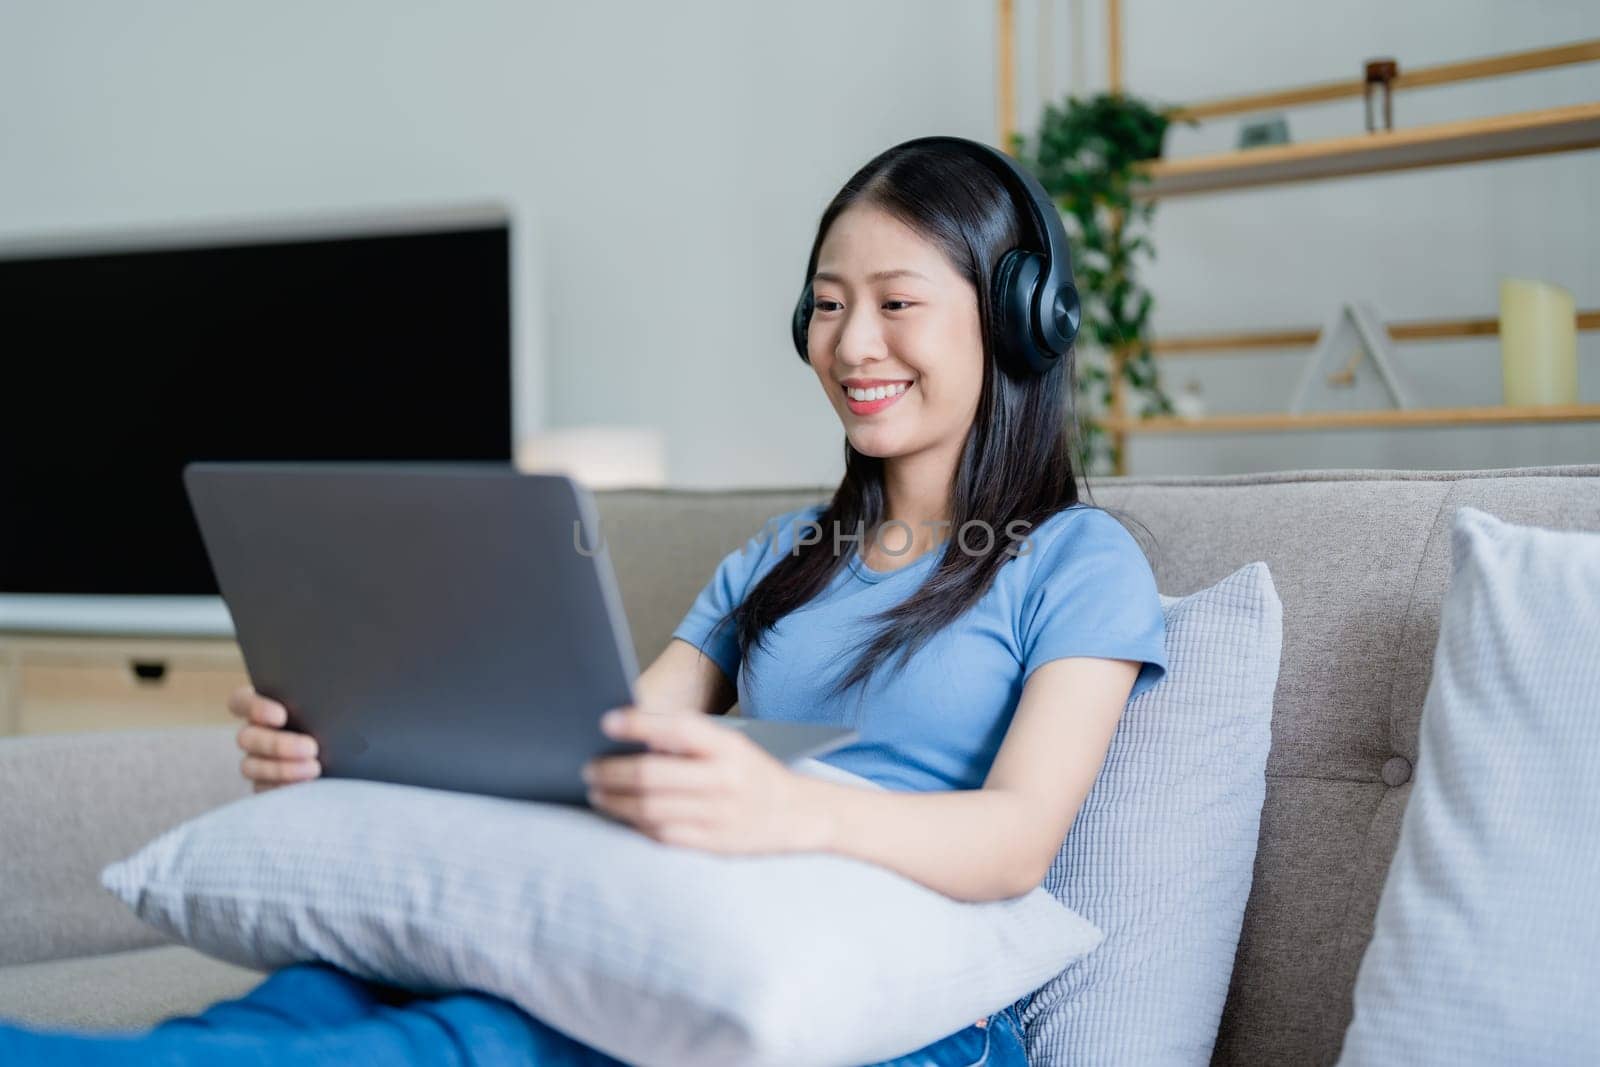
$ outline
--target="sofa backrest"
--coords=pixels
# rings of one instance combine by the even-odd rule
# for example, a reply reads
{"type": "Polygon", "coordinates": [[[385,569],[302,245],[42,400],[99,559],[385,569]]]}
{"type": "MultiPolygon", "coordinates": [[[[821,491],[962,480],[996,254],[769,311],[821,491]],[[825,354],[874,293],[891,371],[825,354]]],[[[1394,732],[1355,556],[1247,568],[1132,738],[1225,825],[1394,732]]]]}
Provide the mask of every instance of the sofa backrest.
{"type": "MultiPolygon", "coordinates": [[[[1417,749],[1418,730],[1450,567],[1449,527],[1455,508],[1469,504],[1516,524],[1600,531],[1600,464],[1482,471],[1327,470],[1212,477],[1093,478],[1088,499],[1116,513],[1146,550],[1162,593],[1178,596],[1209,586],[1250,561],[1266,561],[1284,606],[1284,642],[1254,879],[1213,1063],[1333,1063],[1351,1014],[1351,993],[1397,838],[1417,749]]],[[[595,495],[642,667],[658,654],[723,555],[754,535],[770,516],[830,498],[831,486],[805,490],[605,490],[595,495]]]]}

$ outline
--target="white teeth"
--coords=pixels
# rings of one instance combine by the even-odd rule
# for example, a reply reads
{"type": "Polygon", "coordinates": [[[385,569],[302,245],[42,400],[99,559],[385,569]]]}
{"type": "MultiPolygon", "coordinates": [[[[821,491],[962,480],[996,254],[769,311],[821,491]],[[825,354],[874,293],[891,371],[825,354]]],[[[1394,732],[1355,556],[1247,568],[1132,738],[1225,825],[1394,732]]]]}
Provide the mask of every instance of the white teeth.
{"type": "Polygon", "coordinates": [[[868,402],[883,399],[887,397],[903,393],[908,387],[908,383],[898,383],[894,385],[882,386],[866,389],[847,388],[847,395],[853,400],[860,402],[868,402]]]}

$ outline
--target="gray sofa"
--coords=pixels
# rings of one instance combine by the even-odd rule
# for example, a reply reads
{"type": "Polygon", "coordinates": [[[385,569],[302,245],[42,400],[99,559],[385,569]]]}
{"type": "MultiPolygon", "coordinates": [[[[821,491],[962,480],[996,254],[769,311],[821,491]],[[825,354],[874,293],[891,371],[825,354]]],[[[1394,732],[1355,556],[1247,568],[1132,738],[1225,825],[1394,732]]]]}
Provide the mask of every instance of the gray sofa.
{"type": "MultiPolygon", "coordinates": [[[[1600,465],[1460,472],[1332,470],[1242,476],[1096,479],[1093,501],[1128,515],[1165,594],[1181,595],[1209,585],[1249,561],[1265,560],[1284,603],[1284,649],[1273,720],[1273,738],[1254,880],[1213,1062],[1233,1064],[1326,1064],[1336,1060],[1351,1010],[1351,994],[1405,806],[1450,560],[1449,524],[1455,507],[1470,504],[1515,523],[1600,531],[1600,465]]],[[[169,825],[244,794],[230,727],[0,740],[0,1017],[53,1025],[132,1028],[242,992],[261,977],[160,942],[96,885],[96,872],[169,825]]],[[[605,491],[596,497],[642,662],[656,654],[720,558],[774,514],[827,496],[818,491],[605,491]]]]}

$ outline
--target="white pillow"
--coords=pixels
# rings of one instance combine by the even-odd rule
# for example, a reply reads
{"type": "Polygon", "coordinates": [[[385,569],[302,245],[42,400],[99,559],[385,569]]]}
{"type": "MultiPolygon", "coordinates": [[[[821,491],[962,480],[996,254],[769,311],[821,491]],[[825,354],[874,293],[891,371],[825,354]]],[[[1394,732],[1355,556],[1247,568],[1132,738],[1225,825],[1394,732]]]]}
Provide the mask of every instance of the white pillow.
{"type": "MultiPolygon", "coordinates": [[[[958,902],[881,866],[834,854],[732,855],[664,844],[590,809],[345,779],[324,779],[246,797],[182,824],[102,873],[102,883],[152,926],[211,956],[267,971],[310,959],[326,961],[363,977],[427,992],[471,988],[503,997],[554,1027],[614,1057],[642,1065],[860,1065],[913,1052],[1008,1005],[1099,944],[1101,931],[1040,888],[1006,901],[958,902]]],[[[816,760],[804,760],[795,769],[876,789],[875,784],[816,760]]]]}
{"type": "Polygon", "coordinates": [[[1117,727],[1102,768],[1043,884],[1064,904],[1103,930],[1104,943],[1025,1000],[1020,1014],[1033,1067],[1206,1066],[1211,1060],[1231,978],[1256,856],[1282,642],[1282,606],[1266,563],[1256,560],[1210,586],[1180,598],[1162,595],[1168,673],[1160,682],[1131,700],[1117,727]]]}
{"type": "Polygon", "coordinates": [[[1420,724],[1416,764],[1397,844],[1353,990],[1353,1009],[1338,1063],[1344,1065],[1594,1064],[1600,1061],[1600,780],[1600,533],[1513,525],[1475,507],[1460,506],[1451,523],[1452,570],[1420,724]]]}

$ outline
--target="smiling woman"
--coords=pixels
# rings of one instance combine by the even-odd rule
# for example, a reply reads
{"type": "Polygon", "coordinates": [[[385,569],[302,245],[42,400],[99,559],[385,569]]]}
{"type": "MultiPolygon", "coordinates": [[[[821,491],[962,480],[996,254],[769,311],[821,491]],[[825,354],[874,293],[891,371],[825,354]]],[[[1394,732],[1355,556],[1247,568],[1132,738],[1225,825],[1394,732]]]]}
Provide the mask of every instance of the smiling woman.
{"type": "MultiPolygon", "coordinates": [[[[645,741],[647,752],[596,759],[587,770],[593,808],[665,843],[740,854],[827,851],[880,865],[959,901],[1003,901],[1038,888],[1097,776],[1126,703],[1165,675],[1164,617],[1153,574],[1139,546],[1119,522],[1077,495],[1073,343],[1079,316],[1062,222],[1037,182],[995,149],[958,138],[923,138],[885,150],[853,175],[822,213],[792,321],[794,342],[844,429],[846,474],[829,502],[772,517],[773,536],[754,537],[722,559],[660,655],[634,683],[639,707],[622,709],[615,734],[645,741]],[[746,738],[699,717],[726,712],[736,699],[748,717],[856,726],[860,739],[822,759],[888,788],[876,790],[795,772],[746,738]]],[[[174,1020],[140,1039],[40,1036],[28,1051],[96,1061],[206,1062],[227,1041],[293,1042],[297,1063],[337,1063],[365,1053],[410,1062],[613,1064],[500,1000],[471,992],[436,1000],[385,991],[383,1004],[355,978],[290,968],[241,1001],[216,1005],[200,1020],[174,1020]],[[356,1022],[324,1031],[318,1021],[337,1008],[356,1022]]],[[[235,697],[246,772],[263,789],[318,775],[314,748],[283,730],[283,708],[246,690],[235,697]]],[[[974,1004],[975,1024],[890,1063],[1026,1065],[1026,1042],[1012,1005],[974,1004]]]]}

